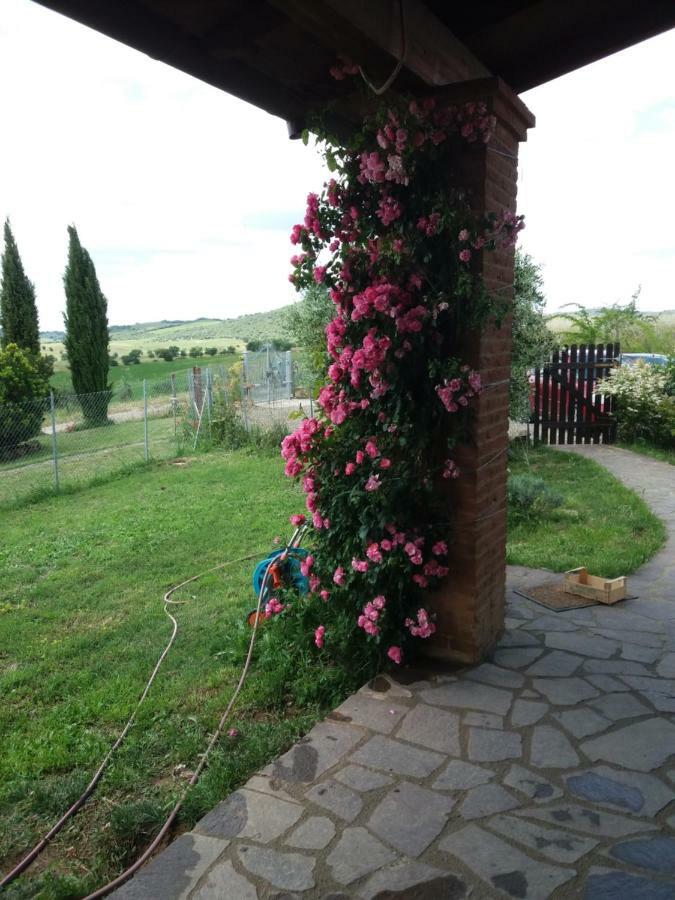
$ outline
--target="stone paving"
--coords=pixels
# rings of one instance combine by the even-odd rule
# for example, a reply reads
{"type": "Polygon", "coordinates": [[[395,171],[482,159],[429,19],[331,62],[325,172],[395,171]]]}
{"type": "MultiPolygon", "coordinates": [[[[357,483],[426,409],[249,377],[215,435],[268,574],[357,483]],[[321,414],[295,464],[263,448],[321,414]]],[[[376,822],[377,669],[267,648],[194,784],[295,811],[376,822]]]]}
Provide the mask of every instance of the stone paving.
{"type": "Polygon", "coordinates": [[[366,900],[460,900],[464,898],[579,898],[585,900],[675,900],[675,585],[662,583],[672,573],[675,532],[675,468],[602,447],[613,455],[608,466],[628,482],[644,477],[645,497],[667,521],[671,540],[647,567],[653,577],[633,576],[630,585],[641,597],[610,608],[596,606],[556,614],[514,594],[513,590],[542,582],[550,573],[519,568],[509,569],[507,629],[491,661],[454,672],[401,672],[376,679],[347,700],[294,747],[249,780],[114,895],[118,900],[189,898],[193,900],[273,900],[362,898],[366,900]]]}

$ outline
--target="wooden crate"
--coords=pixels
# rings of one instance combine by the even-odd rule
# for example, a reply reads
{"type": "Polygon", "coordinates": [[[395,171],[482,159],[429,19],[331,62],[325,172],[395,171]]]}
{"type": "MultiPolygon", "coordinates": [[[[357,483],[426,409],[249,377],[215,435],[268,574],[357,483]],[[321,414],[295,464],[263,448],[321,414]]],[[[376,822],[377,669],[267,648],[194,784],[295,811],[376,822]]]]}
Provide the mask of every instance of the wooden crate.
{"type": "Polygon", "coordinates": [[[613,579],[607,579],[589,574],[584,566],[565,572],[564,587],[565,592],[606,604],[612,604],[623,599],[627,596],[626,580],[624,576],[613,579]]]}

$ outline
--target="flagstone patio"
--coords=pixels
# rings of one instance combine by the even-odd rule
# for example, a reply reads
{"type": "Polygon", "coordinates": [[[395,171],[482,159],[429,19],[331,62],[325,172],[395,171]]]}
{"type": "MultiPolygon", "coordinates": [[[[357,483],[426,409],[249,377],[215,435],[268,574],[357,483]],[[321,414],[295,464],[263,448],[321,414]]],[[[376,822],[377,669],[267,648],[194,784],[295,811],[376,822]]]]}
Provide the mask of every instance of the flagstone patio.
{"type": "Polygon", "coordinates": [[[611,608],[597,606],[555,614],[513,592],[546,579],[551,573],[520,568],[509,569],[507,630],[492,660],[472,669],[397,673],[397,678],[381,676],[352,696],[294,747],[249,780],[114,895],[118,900],[188,898],[195,900],[275,898],[455,900],[461,898],[581,898],[591,900],[675,900],[675,468],[612,448],[575,448],[595,456],[634,488],[645,487],[645,498],[668,523],[669,543],[630,583],[640,597],[611,608]]]}

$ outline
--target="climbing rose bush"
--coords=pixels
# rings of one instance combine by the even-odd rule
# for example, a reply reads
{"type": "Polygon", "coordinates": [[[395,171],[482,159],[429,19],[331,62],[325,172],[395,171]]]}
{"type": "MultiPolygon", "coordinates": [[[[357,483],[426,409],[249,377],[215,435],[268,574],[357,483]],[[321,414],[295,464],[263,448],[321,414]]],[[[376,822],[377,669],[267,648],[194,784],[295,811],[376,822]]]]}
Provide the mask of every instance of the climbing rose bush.
{"type": "MultiPolygon", "coordinates": [[[[478,218],[471,211],[468,191],[450,183],[459,147],[489,143],[496,121],[481,102],[447,107],[431,98],[385,104],[366,117],[362,128],[345,146],[319,127],[318,138],[332,176],[320,194],[309,194],[304,222],[294,225],[290,239],[295,247],[290,278],[299,291],[319,282],[328,288],[336,313],[326,329],[329,380],[319,393],[320,415],[307,419],[281,444],[286,474],[302,483],[311,525],[311,554],[302,566],[309,581],[309,595],[278,614],[275,625],[290,615],[303,620],[302,632],[325,658],[371,668],[386,659],[398,665],[408,657],[414,642],[430,638],[436,630],[426,593],[448,575],[446,540],[451,530],[451,512],[444,485],[462,475],[453,458],[453,448],[464,435],[473,400],[482,390],[481,376],[461,360],[460,347],[468,329],[483,326],[500,312],[474,271],[475,254],[513,245],[524,222],[510,211],[478,218]]],[[[300,514],[291,518],[293,524],[302,523],[300,514]]]]}

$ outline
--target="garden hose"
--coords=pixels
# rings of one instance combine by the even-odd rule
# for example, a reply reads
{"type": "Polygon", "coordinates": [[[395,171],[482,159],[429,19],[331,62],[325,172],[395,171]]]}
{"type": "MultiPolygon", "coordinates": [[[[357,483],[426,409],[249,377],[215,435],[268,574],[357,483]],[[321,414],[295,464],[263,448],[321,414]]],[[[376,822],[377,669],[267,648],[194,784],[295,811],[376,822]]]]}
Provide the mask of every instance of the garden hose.
{"type": "MultiPolygon", "coordinates": [[[[133,724],[140,708],[146,698],[164,660],[174,644],[178,631],[178,622],[169,610],[169,606],[186,602],[172,599],[173,594],[187,585],[211,573],[236,564],[258,558],[264,550],[219,564],[191,577],[169,589],[163,596],[164,611],[172,623],[172,632],[134,709],[123,729],[99,766],[91,780],[81,795],[33,848],[0,882],[0,891],[7,887],[35,861],[64,826],[81,808],[94,792],[113,755],[122,743],[133,724]]],[[[302,527],[296,529],[287,547],[274,553],[265,561],[267,565],[260,579],[257,608],[246,659],[237,686],[195,771],[157,836],[138,860],[113,881],[89,895],[85,900],[91,900],[105,896],[127,881],[152,855],[168,832],[182,806],[188,791],[198,780],[209,756],[218,740],[247,677],[257,634],[257,629],[262,605],[273,564],[283,562],[290,552],[297,549],[306,529],[302,527]]]]}

